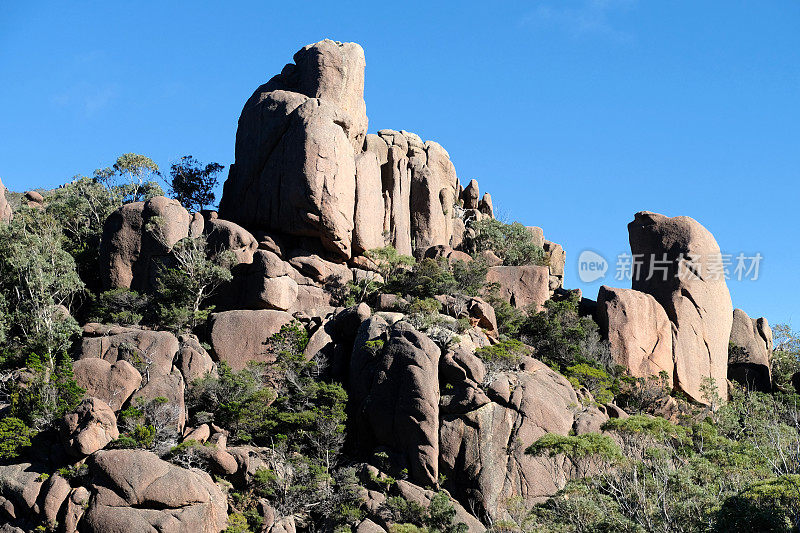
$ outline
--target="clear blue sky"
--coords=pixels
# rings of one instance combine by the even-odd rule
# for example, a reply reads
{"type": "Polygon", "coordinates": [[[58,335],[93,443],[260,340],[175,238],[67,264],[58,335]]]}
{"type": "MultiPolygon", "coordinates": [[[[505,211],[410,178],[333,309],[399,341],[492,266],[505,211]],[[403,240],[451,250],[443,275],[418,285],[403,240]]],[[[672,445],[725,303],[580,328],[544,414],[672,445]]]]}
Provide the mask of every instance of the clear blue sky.
{"type": "MultiPolygon", "coordinates": [[[[640,209],[694,217],[714,233],[724,251],[763,254],[759,281],[729,282],[735,305],[751,314],[800,327],[798,267],[798,204],[800,200],[800,3],[793,1],[544,0],[519,2],[199,2],[2,2],[0,19],[0,177],[11,190],[56,186],[74,175],[110,164],[122,152],[146,153],[164,167],[184,154],[229,165],[232,161],[236,120],[250,92],[282,68],[301,46],[324,38],[361,43],[367,56],[366,97],[371,132],[383,128],[405,129],[441,143],[450,153],[463,184],[475,177],[504,216],[543,227],[548,238],[562,244],[568,253],[567,284],[595,298],[599,283],[579,284],[576,258],[587,247],[611,257],[628,249],[626,225],[640,209]]],[[[613,264],[605,283],[629,286],[613,280],[613,264]]]]}

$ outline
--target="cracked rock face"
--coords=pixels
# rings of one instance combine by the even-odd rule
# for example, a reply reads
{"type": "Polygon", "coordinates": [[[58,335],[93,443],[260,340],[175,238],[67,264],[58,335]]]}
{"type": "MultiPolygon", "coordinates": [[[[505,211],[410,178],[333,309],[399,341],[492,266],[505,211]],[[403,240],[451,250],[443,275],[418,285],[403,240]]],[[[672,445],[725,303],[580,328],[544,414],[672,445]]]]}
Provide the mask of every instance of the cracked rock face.
{"type": "MultiPolygon", "coordinates": [[[[457,246],[461,241],[455,207],[461,189],[450,156],[440,145],[407,131],[382,130],[376,135],[367,135],[366,105],[363,98],[365,59],[360,45],[326,40],[302,48],[281,73],[255,91],[242,110],[237,131],[235,164],[230,167],[218,215],[253,232],[266,231],[318,240],[327,255],[336,260],[346,260],[367,250],[391,244],[402,254],[420,256],[432,245],[457,246]]],[[[481,204],[485,213],[492,213],[490,196],[481,204]]]]}
{"type": "Polygon", "coordinates": [[[733,316],[731,298],[724,278],[721,274],[722,260],[719,246],[711,233],[693,218],[682,216],[670,218],[657,213],[639,212],[628,226],[631,250],[634,257],[641,257],[641,267],[633,273],[632,288],[652,295],[663,307],[673,326],[673,357],[675,365],[674,384],[696,402],[707,403],[708,399],[702,389],[708,378],[712,378],[721,397],[726,397],[728,348],[733,316]]]}
{"type": "Polygon", "coordinates": [[[295,64],[287,65],[281,73],[257,89],[245,105],[239,120],[236,144],[236,163],[231,166],[220,206],[220,216],[252,230],[274,230],[297,236],[318,237],[326,250],[346,260],[351,255],[355,194],[355,150],[363,145],[367,124],[366,109],[363,97],[365,63],[363,49],[355,43],[342,43],[326,40],[304,48],[295,55],[295,64]]]}
{"type": "Polygon", "coordinates": [[[525,454],[525,448],[547,432],[566,436],[573,427],[574,419],[573,411],[578,402],[576,394],[568,381],[539,361],[531,360],[531,368],[521,373],[501,373],[492,385],[492,390],[507,390],[508,394],[489,393],[493,401],[465,414],[443,416],[440,431],[441,470],[448,480],[448,487],[467,508],[473,507],[479,517],[491,517],[495,520],[503,518],[503,503],[512,497],[519,496],[531,505],[538,499],[552,494],[558,490],[557,484],[566,480],[563,472],[551,472],[542,460],[525,454]]]}
{"type": "Polygon", "coordinates": [[[356,435],[363,450],[370,451],[380,446],[389,447],[399,455],[398,460],[407,464],[412,480],[422,484],[435,485],[438,481],[438,466],[439,444],[438,434],[439,416],[439,394],[438,371],[440,350],[434,342],[405,322],[400,322],[389,328],[381,318],[370,318],[360,327],[350,365],[351,402],[357,415],[356,435]],[[384,341],[381,347],[367,345],[369,340],[384,341]]]}

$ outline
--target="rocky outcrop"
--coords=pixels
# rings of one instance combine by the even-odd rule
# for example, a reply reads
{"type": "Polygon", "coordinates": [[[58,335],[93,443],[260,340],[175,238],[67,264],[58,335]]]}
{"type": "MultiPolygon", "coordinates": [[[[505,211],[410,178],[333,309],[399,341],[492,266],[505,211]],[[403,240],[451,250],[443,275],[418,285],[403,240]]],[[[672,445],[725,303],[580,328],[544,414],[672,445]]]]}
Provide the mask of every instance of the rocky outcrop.
{"type": "Polygon", "coordinates": [[[179,338],[180,347],[175,359],[174,364],[179,370],[182,375],[187,386],[197,379],[201,378],[210,373],[214,373],[216,365],[209,354],[194,335],[184,335],[179,338]]]}
{"type": "Polygon", "coordinates": [[[120,410],[126,402],[142,383],[142,376],[131,364],[123,360],[118,361],[113,364],[103,359],[95,358],[86,358],[74,362],[73,371],[77,384],[86,391],[86,396],[98,398],[108,405],[116,412],[120,410]]]}
{"type": "Polygon", "coordinates": [[[88,463],[92,478],[91,497],[81,524],[81,530],[91,533],[132,532],[144,532],[157,531],[173,533],[217,533],[226,528],[227,516],[227,502],[225,496],[208,474],[199,470],[188,470],[170,464],[160,459],[153,453],[140,450],[110,450],[97,452],[88,463]]]}
{"type": "MultiPolygon", "coordinates": [[[[443,244],[455,247],[461,243],[463,224],[456,214],[460,185],[448,153],[438,144],[406,131],[380,130],[377,135],[366,135],[367,119],[363,95],[365,62],[362,48],[356,44],[326,40],[303,48],[279,75],[257,89],[244,106],[237,131],[235,164],[231,166],[220,206],[220,216],[254,232],[263,231],[316,240],[325,254],[341,261],[391,243],[400,253],[421,255],[429,246],[443,244]]],[[[472,210],[485,216],[492,216],[491,197],[485,197],[479,205],[476,197],[472,210]]]]}
{"type": "Polygon", "coordinates": [[[204,223],[203,232],[205,234],[209,250],[213,253],[217,253],[225,251],[229,251],[233,253],[237,263],[252,263],[254,254],[258,247],[258,242],[252,234],[240,226],[229,221],[217,218],[211,219],[204,223]]]}
{"type": "Polygon", "coordinates": [[[353,254],[362,254],[368,250],[382,247],[386,244],[383,233],[384,217],[384,204],[381,166],[375,151],[366,151],[356,155],[356,180],[353,241],[352,242],[353,254]]]}
{"type": "Polygon", "coordinates": [[[429,247],[438,245],[453,246],[455,207],[458,197],[459,186],[455,168],[450,160],[450,156],[442,146],[432,141],[423,142],[418,135],[406,131],[380,130],[377,135],[367,135],[366,150],[375,154],[381,166],[383,205],[383,233],[388,236],[390,242],[401,254],[421,256],[429,247]]]}
{"type": "Polygon", "coordinates": [[[273,230],[286,234],[318,238],[325,249],[338,257],[349,258],[351,253],[355,196],[355,147],[360,148],[366,131],[367,119],[363,98],[364,56],[361,47],[353,43],[340,43],[326,40],[304,48],[295,55],[295,64],[286,66],[282,72],[257,89],[245,105],[240,118],[235,151],[236,163],[231,166],[220,206],[220,217],[237,223],[249,229],[273,230]]]}
{"type": "Polygon", "coordinates": [[[543,248],[548,257],[549,279],[549,287],[552,292],[563,287],[564,271],[566,260],[566,254],[561,245],[550,241],[544,241],[543,248]]]}
{"type": "Polygon", "coordinates": [[[651,212],[639,212],[628,226],[632,255],[641,259],[641,266],[633,272],[632,288],[650,294],[661,304],[673,325],[673,358],[675,365],[674,384],[696,402],[707,402],[701,389],[708,378],[713,379],[721,397],[726,397],[725,385],[727,376],[728,349],[733,313],[730,295],[723,275],[722,260],[719,246],[711,233],[694,219],[683,216],[671,218],[651,212]]]}
{"type": "Polygon", "coordinates": [[[546,433],[568,434],[573,428],[574,419],[573,412],[578,400],[573,388],[566,379],[538,361],[530,360],[530,367],[520,373],[501,373],[490,388],[491,402],[464,414],[442,416],[440,432],[440,468],[448,481],[446,485],[459,500],[483,519],[490,517],[494,520],[505,518],[503,504],[512,497],[520,497],[529,504],[544,496],[552,495],[559,488],[555,485],[566,480],[566,473],[559,479],[554,479],[546,465],[536,458],[525,454],[525,447],[546,433]]]}
{"type": "Polygon", "coordinates": [[[412,480],[425,485],[436,485],[438,481],[438,454],[439,398],[438,371],[440,350],[430,339],[405,322],[399,322],[390,327],[380,317],[366,320],[360,327],[351,359],[349,376],[351,409],[355,416],[357,443],[364,452],[371,453],[382,447],[389,448],[396,457],[394,461],[407,467],[412,480]]]}
{"type": "Polygon", "coordinates": [[[235,370],[244,369],[248,361],[273,362],[273,356],[269,355],[266,344],[269,338],[280,331],[281,327],[292,322],[292,316],[282,311],[266,310],[235,310],[212,314],[210,321],[210,331],[211,345],[219,360],[226,362],[235,370]]]}
{"type": "Polygon", "coordinates": [[[13,217],[13,211],[10,205],[7,200],[6,195],[7,190],[0,179],[0,222],[10,222],[13,217]]]}
{"type": "Polygon", "coordinates": [[[730,380],[735,381],[749,389],[764,392],[772,392],[771,361],[773,346],[772,332],[766,318],[752,319],[742,309],[734,309],[733,314],[733,320],[730,338],[728,368],[727,375],[730,380]]]}
{"type": "Polygon", "coordinates": [[[541,310],[544,303],[551,297],[549,268],[545,266],[525,265],[527,266],[497,266],[489,268],[486,279],[487,283],[497,283],[499,287],[499,296],[516,308],[523,309],[533,306],[536,311],[541,310]]]}
{"type": "Polygon", "coordinates": [[[61,435],[69,452],[73,455],[80,457],[85,457],[103,448],[110,442],[119,437],[115,413],[106,403],[99,399],[90,397],[83,400],[75,409],[64,416],[60,429],[61,435]]]}
{"type": "Polygon", "coordinates": [[[42,470],[40,466],[25,462],[8,465],[0,465],[0,523],[17,523],[26,527],[26,520],[30,515],[39,513],[41,509],[38,501],[44,485],[44,480],[41,476],[42,470]]]}
{"type": "Polygon", "coordinates": [[[103,287],[107,289],[116,288],[128,288],[139,291],[148,291],[152,288],[160,262],[164,260],[175,243],[189,235],[189,227],[192,217],[177,201],[159,195],[145,202],[135,202],[124,205],[109,216],[104,225],[100,248],[100,269],[103,287]]]}
{"type": "Polygon", "coordinates": [[[112,363],[123,360],[140,370],[146,380],[151,378],[170,374],[175,358],[180,346],[178,339],[170,332],[148,330],[115,326],[105,326],[97,324],[89,324],[84,327],[84,332],[79,359],[100,358],[112,363]]]}
{"type": "Polygon", "coordinates": [[[602,286],[599,291],[596,311],[599,324],[604,337],[608,339],[614,363],[625,367],[632,376],[645,378],[665,372],[671,387],[674,370],[672,343],[672,326],[662,306],[649,294],[629,289],[619,289],[602,286]]]}

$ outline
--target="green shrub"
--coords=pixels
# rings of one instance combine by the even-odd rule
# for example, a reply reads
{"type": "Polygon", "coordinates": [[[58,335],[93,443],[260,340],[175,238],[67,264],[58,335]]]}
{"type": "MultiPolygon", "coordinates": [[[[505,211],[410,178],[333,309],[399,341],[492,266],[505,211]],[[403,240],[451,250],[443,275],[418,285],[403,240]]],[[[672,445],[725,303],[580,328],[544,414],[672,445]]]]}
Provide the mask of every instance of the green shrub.
{"type": "Polygon", "coordinates": [[[600,404],[610,403],[615,398],[612,390],[614,383],[613,379],[602,369],[584,363],[579,364],[567,367],[565,375],[575,388],[586,387],[591,393],[596,401],[600,404]]]}
{"type": "Polygon", "coordinates": [[[230,513],[228,517],[227,527],[223,533],[251,533],[252,531],[244,514],[240,513],[230,513]]]}
{"type": "Polygon", "coordinates": [[[391,286],[397,282],[399,278],[403,277],[405,272],[411,268],[415,263],[414,257],[399,254],[395,248],[391,246],[374,249],[366,251],[364,255],[369,259],[373,261],[382,277],[386,286],[391,286]]]}
{"type": "Polygon", "coordinates": [[[118,424],[121,435],[112,445],[117,448],[139,448],[152,450],[159,454],[167,453],[178,438],[178,424],[180,414],[177,407],[163,397],[157,397],[148,401],[141,398],[120,413],[118,424]]]}
{"type": "Polygon", "coordinates": [[[785,392],[793,392],[794,388],[791,382],[791,378],[795,373],[800,372],[800,334],[796,333],[788,324],[778,324],[772,327],[774,342],[774,348],[771,361],[772,367],[772,376],[775,387],[785,392]]]}
{"type": "Polygon", "coordinates": [[[521,265],[548,265],[548,259],[543,249],[533,242],[533,236],[525,226],[517,222],[506,224],[493,218],[472,222],[471,226],[475,231],[475,251],[479,253],[485,251],[492,251],[502,260],[504,265],[516,266],[521,265]]]}
{"type": "Polygon", "coordinates": [[[456,521],[456,512],[446,492],[438,491],[432,498],[427,508],[398,496],[389,497],[384,504],[384,508],[391,517],[393,523],[391,531],[423,531],[433,533],[466,533],[467,525],[456,521]]]}
{"type": "Polygon", "coordinates": [[[74,259],[64,248],[64,236],[61,227],[54,218],[41,210],[24,207],[16,211],[11,222],[0,224],[0,326],[0,340],[6,339],[6,350],[15,357],[13,363],[18,363],[31,353],[35,353],[52,360],[70,349],[73,337],[80,332],[77,321],[64,311],[84,289],[84,284],[78,276],[74,259]]]}
{"type": "MultiPolygon", "coordinates": [[[[208,300],[220,285],[232,279],[231,269],[235,262],[233,251],[224,251],[214,255],[209,249],[205,237],[188,237],[179,241],[172,247],[170,258],[176,266],[160,269],[156,279],[156,290],[154,296],[156,307],[156,321],[162,327],[179,333],[189,330],[206,321],[214,307],[207,307],[208,300]]],[[[163,241],[164,237],[160,235],[162,223],[156,217],[152,217],[146,229],[159,240],[163,241]]]]}
{"type": "Polygon", "coordinates": [[[47,429],[67,412],[75,408],[82,398],[84,390],[79,387],[74,379],[71,359],[66,355],[60,355],[56,360],[49,358],[42,358],[33,353],[26,362],[29,373],[24,382],[17,382],[12,386],[11,409],[12,415],[22,420],[36,433],[47,429]]]}
{"type": "Polygon", "coordinates": [[[504,339],[498,343],[491,345],[479,348],[475,351],[475,355],[483,361],[486,368],[486,375],[484,381],[484,385],[490,385],[498,373],[506,371],[516,370],[522,362],[523,357],[530,354],[530,348],[525,345],[520,341],[512,339],[504,339]]]}
{"type": "Polygon", "coordinates": [[[0,460],[4,461],[18,457],[23,449],[31,445],[30,437],[33,435],[33,430],[29,427],[20,419],[13,417],[0,418],[0,460]]]}
{"type": "Polygon", "coordinates": [[[495,284],[490,284],[487,288],[485,299],[492,306],[494,310],[499,333],[505,336],[512,337],[518,337],[521,329],[527,317],[525,313],[512,305],[499,296],[499,285],[495,284]]]}
{"type": "Polygon", "coordinates": [[[149,299],[146,295],[141,295],[134,291],[124,288],[117,288],[102,293],[94,298],[90,319],[92,321],[110,324],[131,325],[136,325],[140,323],[148,309],[149,299]]]}
{"type": "Polygon", "coordinates": [[[537,313],[531,313],[523,322],[520,329],[522,339],[534,348],[537,357],[562,371],[570,366],[581,363],[588,363],[594,366],[609,369],[613,366],[608,345],[600,336],[597,324],[589,317],[580,317],[578,313],[578,302],[576,296],[572,295],[568,298],[560,301],[550,300],[545,303],[545,309],[537,313]]]}
{"type": "Polygon", "coordinates": [[[787,475],[755,483],[740,493],[725,500],[717,515],[715,530],[720,532],[737,531],[749,531],[790,533],[797,531],[798,521],[800,514],[800,475],[787,475]]]}

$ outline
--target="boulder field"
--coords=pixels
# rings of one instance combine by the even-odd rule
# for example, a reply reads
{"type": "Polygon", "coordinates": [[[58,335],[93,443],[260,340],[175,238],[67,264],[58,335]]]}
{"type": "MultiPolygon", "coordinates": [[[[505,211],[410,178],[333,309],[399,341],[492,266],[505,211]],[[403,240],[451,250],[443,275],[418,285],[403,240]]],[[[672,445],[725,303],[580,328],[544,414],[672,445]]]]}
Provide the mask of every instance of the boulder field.
{"type": "MultiPolygon", "coordinates": [[[[381,510],[386,496],[375,487],[383,467],[373,459],[382,456],[408,475],[395,488],[404,498],[429,506],[435,489],[446,489],[458,519],[475,532],[506,516],[505,503],[515,497],[530,505],[557,491],[575,472],[563,461],[554,468],[525,453],[525,447],[546,433],[565,435],[597,432],[609,416],[626,417],[619,407],[599,404],[531,353],[514,369],[490,369],[475,351],[500,342],[495,309],[479,296],[460,303],[439,294],[443,316],[467,321],[464,332],[445,341],[408,320],[398,295],[382,294],[373,305],[341,307],[334,296],[346,284],[380,279],[380,268],[364,253],[390,245],[405,256],[474,260],[472,222],[494,217],[492,198],[473,180],[462,186],[448,152],[439,144],[403,130],[369,132],[364,98],[365,54],[358,44],[325,40],[302,48],[281,72],[256,89],[240,113],[235,143],[235,163],[230,166],[218,212],[189,213],[179,202],[162,196],[123,205],[106,220],[100,250],[99,277],[104,287],[153,291],[157,271],[170,263],[172,248],[183,238],[204,235],[213,252],[232,251],[232,278],[217,291],[206,331],[182,335],[138,327],[85,323],[76,350],[74,375],[86,398],[60,422],[58,452],[84,464],[84,474],[68,481],[58,474],[44,478],[42,465],[29,463],[0,466],[0,521],[24,528],[35,517],[53,518],[61,531],[219,532],[227,528],[227,485],[202,470],[171,464],[150,451],[107,448],[120,434],[118,415],[139,401],[159,399],[180,440],[211,444],[200,452],[215,475],[248,480],[267,459],[263,448],[227,445],[227,430],[210,422],[188,427],[185,396],[197,379],[218,373],[221,362],[238,371],[252,361],[275,363],[265,341],[289,323],[300,322],[310,333],[305,358],[325,357],[331,376],[348,391],[348,445],[358,459],[367,512],[356,530],[377,532],[389,529],[381,510]]],[[[642,211],[628,225],[631,253],[644,259],[629,288],[601,287],[596,302],[587,302],[615,361],[635,377],[660,376],[695,403],[708,403],[706,383],[713,383],[724,400],[728,379],[760,391],[771,391],[772,332],[765,318],[754,319],[733,307],[725,280],[705,274],[718,269],[722,253],[713,235],[695,220],[642,211]],[[666,276],[647,276],[656,258],[664,263],[666,276]]],[[[505,265],[489,250],[480,255],[488,264],[487,282],[496,284],[498,298],[514,308],[540,312],[563,289],[566,255],[561,246],[545,239],[541,228],[529,227],[535,243],[546,253],[546,265],[505,265]]],[[[278,515],[266,505],[263,531],[295,532],[302,520],[278,515]]],[[[13,217],[0,182],[0,221],[13,217]]]]}

